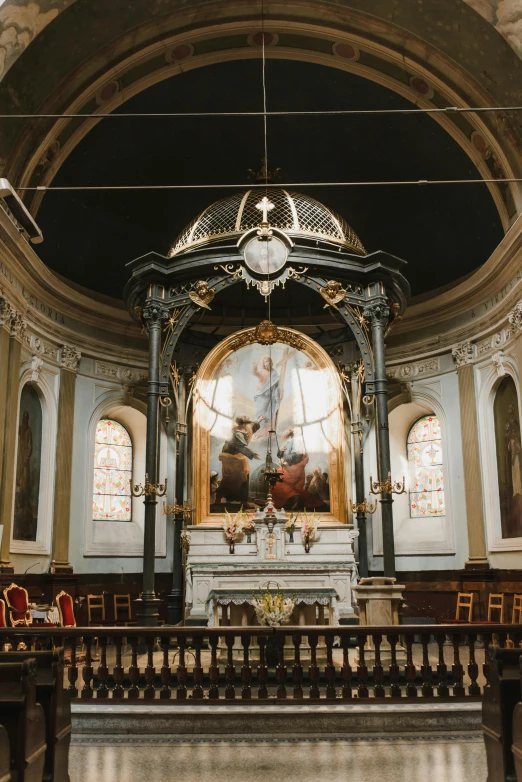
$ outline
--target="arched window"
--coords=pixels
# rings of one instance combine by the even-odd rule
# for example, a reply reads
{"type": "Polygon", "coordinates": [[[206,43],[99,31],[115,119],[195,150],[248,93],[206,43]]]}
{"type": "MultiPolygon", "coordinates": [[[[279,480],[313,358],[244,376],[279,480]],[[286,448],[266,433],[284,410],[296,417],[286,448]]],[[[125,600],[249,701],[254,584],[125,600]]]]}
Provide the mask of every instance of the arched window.
{"type": "Polygon", "coordinates": [[[101,419],[96,427],[94,462],[93,503],[93,520],[131,521],[131,493],[130,489],[132,477],[132,442],[129,434],[123,425],[111,419],[101,419]]]}
{"type": "Polygon", "coordinates": [[[410,517],[445,516],[444,478],[443,473],[443,458],[439,418],[433,415],[421,417],[410,429],[407,441],[408,460],[410,479],[410,517]]]}

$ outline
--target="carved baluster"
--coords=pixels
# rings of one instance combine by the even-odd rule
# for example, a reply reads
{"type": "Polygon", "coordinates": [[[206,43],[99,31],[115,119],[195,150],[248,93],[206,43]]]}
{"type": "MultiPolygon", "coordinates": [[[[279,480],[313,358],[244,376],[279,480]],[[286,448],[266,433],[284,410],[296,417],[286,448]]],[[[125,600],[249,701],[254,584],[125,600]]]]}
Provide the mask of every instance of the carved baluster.
{"type": "Polygon", "coordinates": [[[112,691],[112,698],[117,700],[124,698],[124,689],[122,684],[124,676],[124,669],[122,665],[122,637],[118,635],[113,638],[113,640],[115,647],[115,652],[116,656],[115,663],[113,670],[114,687],[112,691]]]}
{"type": "Polygon", "coordinates": [[[293,696],[295,700],[303,700],[303,689],[302,685],[303,679],[303,668],[301,662],[300,654],[301,634],[296,632],[292,637],[294,648],[294,662],[292,672],[292,678],[294,686],[293,689],[293,696]]]}
{"type": "Polygon", "coordinates": [[[311,651],[311,663],[309,669],[310,693],[310,698],[315,699],[320,698],[320,691],[318,686],[319,676],[319,668],[317,664],[317,653],[318,635],[315,631],[308,634],[308,639],[311,651]]]}
{"type": "Polygon", "coordinates": [[[454,660],[452,668],[452,671],[454,679],[453,693],[455,696],[462,697],[465,695],[465,690],[463,684],[463,678],[464,672],[463,667],[460,662],[459,647],[460,636],[455,633],[452,637],[454,656],[454,660]]]}
{"type": "Polygon", "coordinates": [[[440,635],[437,637],[438,651],[437,678],[438,679],[437,690],[438,696],[445,697],[449,696],[449,688],[447,684],[447,666],[444,657],[444,649],[445,635],[440,635]]]}
{"type": "Polygon", "coordinates": [[[211,650],[211,662],[209,668],[209,699],[214,700],[219,698],[219,668],[217,660],[217,650],[220,637],[212,635],[209,639],[211,650]]]}
{"type": "Polygon", "coordinates": [[[139,689],[138,685],[139,675],[139,668],[137,662],[138,637],[132,637],[128,639],[131,649],[131,664],[128,670],[130,683],[128,693],[128,699],[134,700],[139,698],[139,689]]]}
{"type": "Polygon", "coordinates": [[[390,676],[390,693],[392,698],[400,698],[402,695],[401,688],[399,684],[400,678],[400,672],[397,660],[397,648],[398,638],[397,634],[387,633],[387,639],[390,645],[391,656],[391,660],[389,668],[390,676]]]}
{"type": "Polygon", "coordinates": [[[475,650],[476,634],[469,633],[468,637],[469,657],[468,674],[470,678],[470,684],[468,690],[470,696],[480,696],[481,691],[477,681],[479,671],[475,656],[475,650]]]}
{"type": "Polygon", "coordinates": [[[153,660],[153,652],[155,640],[154,637],[146,637],[147,657],[147,663],[144,671],[146,686],[145,684],[144,699],[149,700],[155,698],[155,690],[154,683],[156,671],[153,660]]]}
{"type": "Polygon", "coordinates": [[[251,700],[251,686],[250,684],[252,676],[252,672],[250,664],[249,655],[250,636],[246,634],[241,636],[241,640],[243,648],[243,664],[241,672],[242,688],[241,698],[244,699],[251,700]]]}
{"type": "Polygon", "coordinates": [[[384,673],[381,658],[381,652],[382,634],[378,633],[374,633],[373,638],[375,649],[375,663],[373,668],[374,690],[374,697],[378,698],[386,696],[383,684],[384,680],[384,673]]]}
{"type": "Polygon", "coordinates": [[[336,692],[335,681],[336,673],[333,661],[333,645],[334,637],[330,635],[325,636],[325,640],[327,651],[327,661],[325,669],[325,675],[327,684],[326,689],[326,698],[330,700],[336,699],[336,692]]]}
{"type": "Polygon", "coordinates": [[[67,691],[72,699],[78,697],[78,690],[76,686],[76,682],[78,677],[78,673],[76,651],[76,638],[70,638],[70,666],[68,670],[68,677],[69,685],[67,691]]]}
{"type": "Polygon", "coordinates": [[[405,669],[407,683],[406,688],[406,694],[408,698],[416,698],[418,694],[416,683],[416,668],[413,662],[413,655],[412,651],[413,639],[413,635],[405,635],[407,657],[405,669]]]}
{"type": "Polygon", "coordinates": [[[490,647],[492,643],[492,633],[486,633],[483,635],[484,649],[484,662],[482,667],[484,676],[486,681],[486,687],[490,682],[490,647]]]}
{"type": "Polygon", "coordinates": [[[260,661],[258,667],[258,699],[266,699],[268,696],[267,684],[268,672],[266,662],[266,648],[267,636],[257,636],[260,652],[260,661]]]}
{"type": "Polygon", "coordinates": [[[343,679],[342,692],[342,696],[343,700],[348,700],[352,698],[352,690],[351,685],[352,669],[349,662],[349,644],[350,638],[343,633],[341,636],[341,641],[343,652],[342,681],[343,679]]]}
{"type": "Polygon", "coordinates": [[[423,634],[421,638],[423,659],[422,657],[421,674],[423,683],[422,686],[422,696],[428,698],[433,697],[434,693],[433,684],[432,680],[433,676],[432,668],[429,661],[429,651],[428,646],[430,638],[430,634],[423,634]]]}
{"type": "Polygon", "coordinates": [[[287,694],[286,689],[287,669],[284,657],[284,648],[285,638],[284,634],[278,634],[276,637],[276,642],[278,653],[278,663],[276,667],[276,679],[278,684],[276,693],[277,699],[286,699],[287,694]]]}
{"type": "Polygon", "coordinates": [[[231,700],[235,699],[235,680],[236,670],[233,661],[233,647],[235,639],[233,635],[227,635],[225,639],[227,648],[227,663],[225,667],[225,698],[231,700]]]}
{"type": "Polygon", "coordinates": [[[187,669],[185,663],[185,657],[186,643],[185,636],[181,636],[177,638],[179,654],[177,672],[177,685],[176,698],[180,700],[185,700],[187,697],[187,688],[186,684],[187,678],[187,669]]]}
{"type": "Polygon", "coordinates": [[[198,700],[204,698],[204,693],[202,685],[203,679],[203,669],[201,663],[201,648],[203,639],[201,635],[193,635],[193,643],[195,650],[195,659],[193,671],[193,691],[192,695],[193,699],[198,700]]]}
{"type": "Polygon", "coordinates": [[[163,637],[160,639],[160,643],[163,653],[163,661],[161,669],[161,677],[162,687],[160,693],[160,699],[171,699],[171,689],[170,685],[171,677],[171,670],[169,660],[169,637],[163,637]]]}
{"type": "Polygon", "coordinates": [[[358,687],[358,698],[365,698],[369,697],[369,692],[367,684],[368,678],[368,671],[365,660],[365,653],[366,633],[358,633],[357,638],[358,654],[359,656],[357,668],[357,677],[359,682],[358,687]]]}
{"type": "Polygon", "coordinates": [[[107,647],[107,637],[100,637],[99,641],[100,657],[100,664],[98,668],[98,674],[99,684],[96,693],[98,699],[106,699],[108,696],[107,680],[109,671],[108,671],[106,655],[107,647]]]}
{"type": "Polygon", "coordinates": [[[92,657],[91,653],[92,639],[91,637],[84,637],[85,653],[85,663],[82,672],[82,676],[84,683],[81,693],[81,699],[91,699],[93,696],[93,690],[91,684],[93,676],[92,657]]]}

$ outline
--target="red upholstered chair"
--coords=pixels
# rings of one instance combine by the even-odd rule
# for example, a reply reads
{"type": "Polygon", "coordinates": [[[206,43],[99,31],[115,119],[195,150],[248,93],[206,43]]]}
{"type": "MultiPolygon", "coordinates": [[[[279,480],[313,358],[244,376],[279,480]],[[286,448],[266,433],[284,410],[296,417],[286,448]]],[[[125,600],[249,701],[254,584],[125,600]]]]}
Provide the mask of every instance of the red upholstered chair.
{"type": "Polygon", "coordinates": [[[55,598],[60,617],[60,627],[77,627],[74,612],[73,598],[69,594],[62,590],[55,598]]]}
{"type": "Polygon", "coordinates": [[[32,625],[32,617],[27,590],[13,583],[3,591],[8,610],[10,622],[13,627],[19,625],[27,626],[32,625]]]}

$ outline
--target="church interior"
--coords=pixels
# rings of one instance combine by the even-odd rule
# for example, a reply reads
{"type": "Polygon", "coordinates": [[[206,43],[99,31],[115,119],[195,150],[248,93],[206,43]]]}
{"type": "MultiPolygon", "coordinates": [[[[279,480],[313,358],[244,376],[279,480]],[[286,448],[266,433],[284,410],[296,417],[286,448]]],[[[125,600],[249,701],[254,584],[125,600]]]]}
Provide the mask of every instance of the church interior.
{"type": "Polygon", "coordinates": [[[246,760],[251,779],[310,780],[318,775],[361,780],[522,781],[522,2],[518,0],[255,0],[30,0],[0,0],[0,781],[115,782],[171,772],[174,761],[187,781],[244,778],[246,760]]]}

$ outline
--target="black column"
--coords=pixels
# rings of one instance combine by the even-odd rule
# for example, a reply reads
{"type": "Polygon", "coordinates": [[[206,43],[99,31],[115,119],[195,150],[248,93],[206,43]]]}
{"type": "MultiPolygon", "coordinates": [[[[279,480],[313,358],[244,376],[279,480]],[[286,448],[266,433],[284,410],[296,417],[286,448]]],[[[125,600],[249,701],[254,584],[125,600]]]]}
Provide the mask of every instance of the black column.
{"type": "MultiPolygon", "coordinates": [[[[176,428],[176,463],[175,496],[176,505],[182,506],[185,500],[186,446],[187,435],[186,428],[186,410],[187,388],[186,384],[187,370],[179,368],[179,380],[177,398],[177,408],[178,412],[176,428]]],[[[183,562],[181,544],[181,536],[183,525],[183,513],[176,513],[174,517],[173,556],[173,573],[172,588],[167,599],[167,618],[168,624],[173,625],[179,624],[183,618],[183,562]]]]}
{"type": "MultiPolygon", "coordinates": [[[[155,486],[158,482],[159,432],[159,378],[163,321],[169,316],[167,310],[157,303],[149,300],[144,307],[142,315],[148,330],[149,342],[149,354],[147,396],[147,417],[145,471],[150,483],[155,486]]],[[[155,626],[158,622],[158,607],[160,602],[155,593],[155,535],[157,496],[153,493],[145,496],[144,542],[143,563],[143,587],[141,600],[136,601],[138,624],[145,626],[155,626]]]]}
{"type": "MultiPolygon", "coordinates": [[[[363,453],[363,445],[362,441],[363,431],[361,416],[361,399],[362,393],[358,371],[358,364],[353,364],[351,368],[351,377],[350,381],[351,391],[351,406],[352,416],[351,427],[354,452],[354,470],[356,497],[356,502],[359,506],[364,502],[365,496],[363,453]]],[[[359,531],[358,543],[359,559],[359,573],[361,577],[368,577],[368,559],[366,514],[359,509],[356,514],[357,522],[357,527],[359,531]]]]}
{"type": "MultiPolygon", "coordinates": [[[[386,482],[391,469],[388,416],[388,401],[385,356],[385,329],[387,325],[390,311],[387,305],[382,302],[378,302],[365,308],[364,315],[370,323],[372,336],[372,345],[374,357],[374,378],[378,456],[379,481],[386,482]]],[[[381,505],[383,544],[384,576],[395,577],[395,562],[392,496],[391,492],[381,492],[381,505]]]]}

